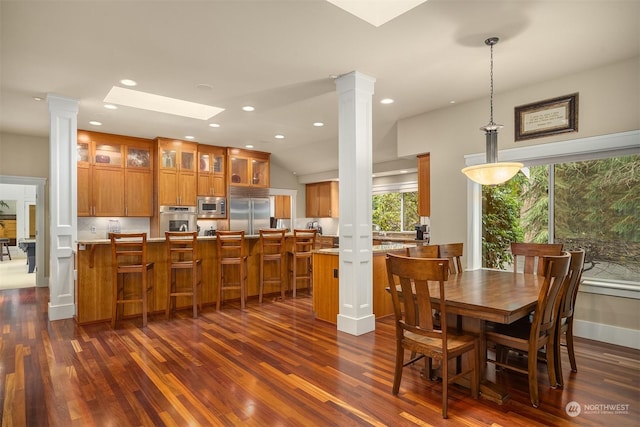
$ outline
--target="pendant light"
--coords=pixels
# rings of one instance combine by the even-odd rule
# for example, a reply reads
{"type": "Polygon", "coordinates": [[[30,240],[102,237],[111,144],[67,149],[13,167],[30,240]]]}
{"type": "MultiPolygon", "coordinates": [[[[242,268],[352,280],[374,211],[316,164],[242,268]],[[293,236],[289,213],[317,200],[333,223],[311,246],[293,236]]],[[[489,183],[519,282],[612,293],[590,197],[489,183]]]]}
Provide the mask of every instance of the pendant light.
{"type": "Polygon", "coordinates": [[[491,57],[490,64],[490,122],[479,129],[485,131],[486,141],[486,163],[467,167],[461,170],[469,179],[482,185],[496,185],[505,182],[513,177],[524,165],[521,163],[498,162],[497,138],[499,129],[504,126],[493,122],[493,93],[494,89],[493,80],[493,47],[500,40],[496,37],[492,37],[485,40],[485,44],[490,46],[491,57]]]}

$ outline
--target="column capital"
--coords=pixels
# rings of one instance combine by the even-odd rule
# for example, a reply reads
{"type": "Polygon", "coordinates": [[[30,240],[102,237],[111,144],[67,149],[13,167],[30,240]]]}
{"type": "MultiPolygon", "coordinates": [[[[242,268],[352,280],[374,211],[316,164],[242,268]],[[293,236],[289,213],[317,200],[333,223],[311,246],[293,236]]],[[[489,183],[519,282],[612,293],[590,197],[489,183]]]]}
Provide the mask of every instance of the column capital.
{"type": "Polygon", "coordinates": [[[370,94],[374,94],[374,85],[377,79],[357,71],[352,71],[352,72],[339,76],[336,80],[336,90],[338,94],[341,94],[352,90],[356,90],[366,92],[370,94]]]}
{"type": "Polygon", "coordinates": [[[76,113],[78,112],[78,107],[79,103],[78,100],[54,94],[47,94],[46,100],[49,107],[49,111],[55,108],[56,109],[64,110],[69,112],[76,113]]]}

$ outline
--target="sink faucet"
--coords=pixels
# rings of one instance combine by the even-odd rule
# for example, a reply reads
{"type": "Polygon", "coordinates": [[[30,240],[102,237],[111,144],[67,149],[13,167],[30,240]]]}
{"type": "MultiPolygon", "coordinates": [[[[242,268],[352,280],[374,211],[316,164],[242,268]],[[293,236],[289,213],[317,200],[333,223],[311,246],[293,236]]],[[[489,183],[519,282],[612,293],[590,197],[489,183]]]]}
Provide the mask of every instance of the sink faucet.
{"type": "Polygon", "coordinates": [[[188,231],[188,228],[186,224],[182,224],[181,226],[180,224],[179,230],[180,232],[184,232],[188,231]]]}

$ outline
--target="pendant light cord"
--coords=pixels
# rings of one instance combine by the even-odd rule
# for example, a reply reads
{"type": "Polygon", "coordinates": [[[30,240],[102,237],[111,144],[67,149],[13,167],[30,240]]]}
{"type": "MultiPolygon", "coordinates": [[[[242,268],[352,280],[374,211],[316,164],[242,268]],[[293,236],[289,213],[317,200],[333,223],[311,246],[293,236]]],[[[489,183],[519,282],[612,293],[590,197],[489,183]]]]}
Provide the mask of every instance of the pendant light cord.
{"type": "Polygon", "coordinates": [[[495,43],[491,43],[490,46],[490,125],[495,125],[493,118],[493,94],[494,90],[493,75],[493,47],[495,43]]]}

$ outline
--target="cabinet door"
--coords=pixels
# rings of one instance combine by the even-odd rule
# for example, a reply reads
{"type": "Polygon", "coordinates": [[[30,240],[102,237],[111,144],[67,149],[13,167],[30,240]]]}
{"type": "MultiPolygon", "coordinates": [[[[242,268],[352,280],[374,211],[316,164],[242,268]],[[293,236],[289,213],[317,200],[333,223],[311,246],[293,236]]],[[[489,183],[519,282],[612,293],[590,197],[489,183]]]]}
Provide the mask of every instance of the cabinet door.
{"type": "Polygon", "coordinates": [[[430,153],[420,155],[418,156],[418,214],[421,216],[430,216],[430,153]]]}
{"type": "Polygon", "coordinates": [[[269,161],[261,159],[251,159],[251,185],[258,187],[269,187],[269,161]]]}
{"type": "Polygon", "coordinates": [[[274,200],[275,204],[275,217],[281,219],[291,219],[291,200],[290,196],[281,195],[277,195],[274,200]]]}
{"type": "Polygon", "coordinates": [[[250,163],[248,158],[234,156],[230,158],[230,165],[231,169],[230,180],[230,185],[239,186],[249,186],[249,167],[250,163]]]}
{"type": "Polygon", "coordinates": [[[176,171],[162,169],[158,173],[158,203],[160,206],[167,205],[178,205],[178,176],[176,171]]]}
{"type": "Polygon", "coordinates": [[[91,216],[93,213],[92,209],[93,205],[92,198],[91,169],[88,164],[84,165],[79,164],[77,170],[77,216],[82,217],[91,216]]]}
{"type": "Polygon", "coordinates": [[[124,174],[122,169],[110,168],[99,168],[95,167],[93,171],[93,183],[94,187],[92,192],[95,209],[94,216],[124,216],[124,174]]]}
{"type": "Polygon", "coordinates": [[[318,217],[338,217],[339,212],[338,207],[338,183],[334,181],[329,182],[323,182],[318,184],[318,217]]]}
{"type": "Polygon", "coordinates": [[[195,172],[191,173],[181,171],[179,175],[178,183],[179,189],[178,187],[179,193],[178,204],[182,206],[196,206],[197,202],[197,177],[195,172]]]}
{"type": "Polygon", "coordinates": [[[153,215],[153,179],[150,171],[132,169],[128,169],[125,174],[125,187],[126,207],[125,212],[126,216],[130,216],[149,217],[153,215]]]}
{"type": "Polygon", "coordinates": [[[213,194],[211,195],[218,196],[226,196],[226,181],[224,176],[221,176],[215,175],[211,177],[211,183],[213,190],[213,194]]]}
{"type": "Polygon", "coordinates": [[[306,216],[311,218],[318,217],[318,184],[306,184],[306,216]]]}

